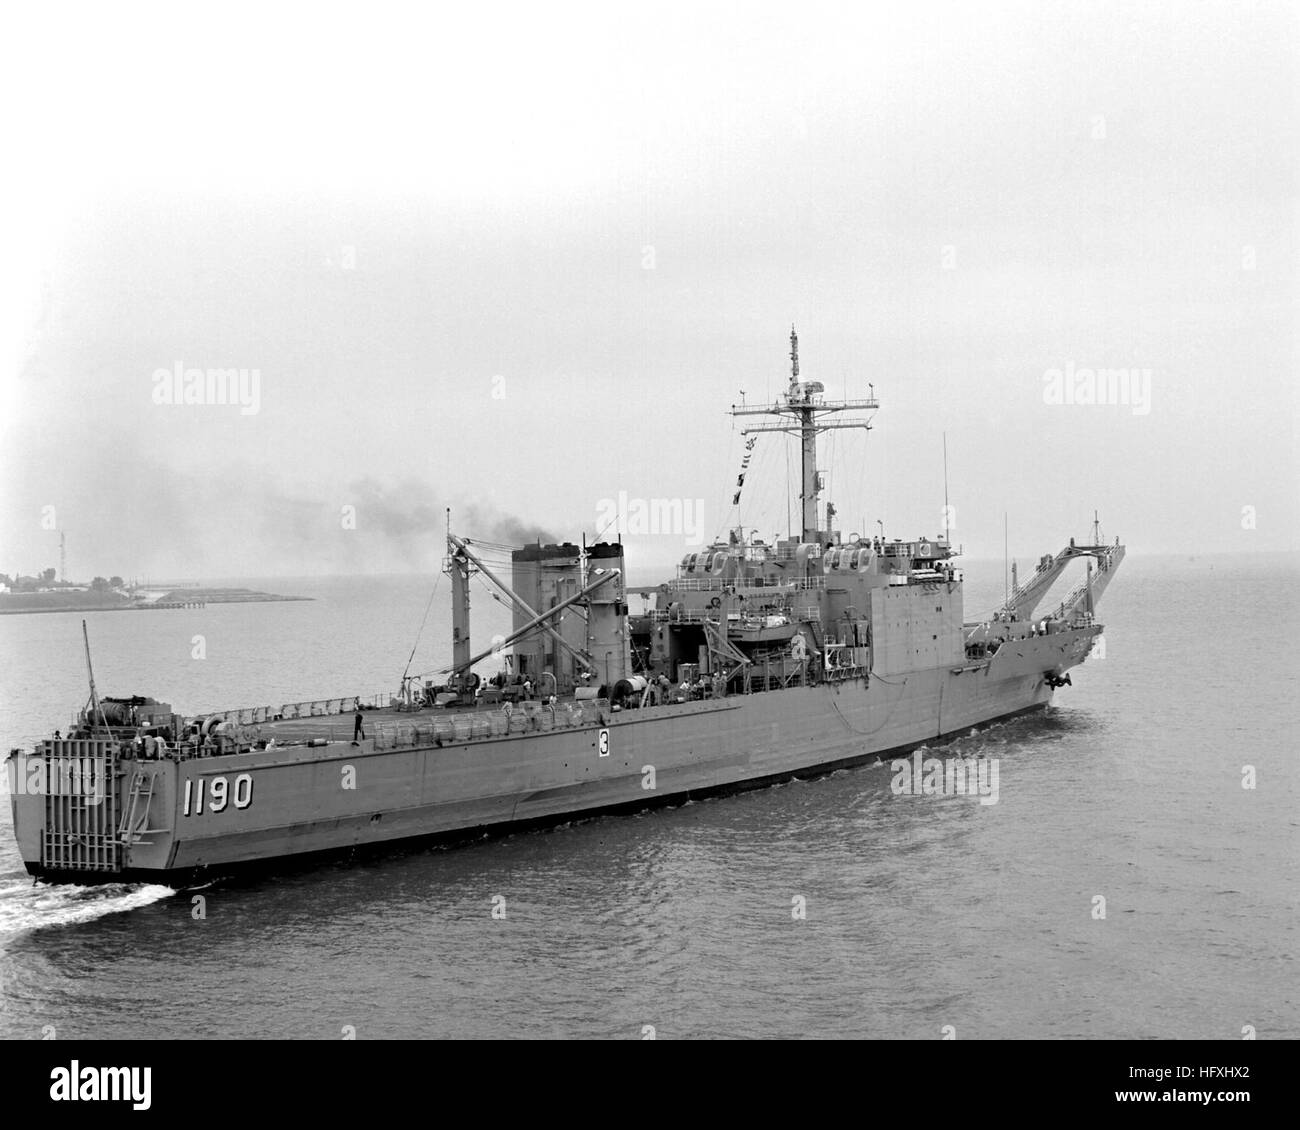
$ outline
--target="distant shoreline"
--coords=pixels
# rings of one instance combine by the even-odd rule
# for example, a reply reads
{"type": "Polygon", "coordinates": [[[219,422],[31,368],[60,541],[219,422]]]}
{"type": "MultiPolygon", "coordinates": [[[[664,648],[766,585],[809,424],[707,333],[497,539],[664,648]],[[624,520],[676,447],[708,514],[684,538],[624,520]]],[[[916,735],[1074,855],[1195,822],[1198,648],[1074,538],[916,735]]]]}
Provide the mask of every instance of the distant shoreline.
{"type": "Polygon", "coordinates": [[[157,610],[177,610],[215,604],[311,601],[312,597],[288,596],[235,588],[185,588],[172,591],[153,601],[133,601],[125,597],[107,598],[100,594],[88,592],[57,592],[0,594],[0,615],[14,615],[71,612],[157,610]]]}

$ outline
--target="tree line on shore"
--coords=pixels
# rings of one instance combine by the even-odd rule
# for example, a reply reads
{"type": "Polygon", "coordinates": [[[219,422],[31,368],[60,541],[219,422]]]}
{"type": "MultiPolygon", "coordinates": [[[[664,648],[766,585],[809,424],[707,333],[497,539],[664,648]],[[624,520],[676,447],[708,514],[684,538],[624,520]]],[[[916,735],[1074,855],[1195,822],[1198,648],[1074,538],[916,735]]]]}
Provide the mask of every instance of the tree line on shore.
{"type": "Polygon", "coordinates": [[[92,579],[89,584],[56,580],[56,571],[52,566],[34,576],[17,574],[13,576],[0,572],[0,592],[26,593],[52,589],[57,590],[83,590],[87,588],[91,591],[105,593],[126,588],[122,577],[115,575],[109,578],[97,576],[92,579]]]}

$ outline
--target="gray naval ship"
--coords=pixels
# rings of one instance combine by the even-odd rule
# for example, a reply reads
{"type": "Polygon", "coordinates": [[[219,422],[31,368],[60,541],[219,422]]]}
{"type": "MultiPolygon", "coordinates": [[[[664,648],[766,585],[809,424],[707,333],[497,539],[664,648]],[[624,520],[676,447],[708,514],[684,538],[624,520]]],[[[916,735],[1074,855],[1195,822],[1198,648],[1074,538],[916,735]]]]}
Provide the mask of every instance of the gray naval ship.
{"type": "Polygon", "coordinates": [[[799,437],[802,453],[799,534],[770,544],[740,530],[681,561],[674,578],[649,589],[628,586],[621,542],[538,544],[510,549],[508,580],[489,561],[489,546],[448,532],[444,568],[452,587],[452,664],[441,681],[403,678],[400,691],[381,703],[341,698],[184,716],[151,697],[99,697],[86,647],[91,695],[72,730],[6,759],[16,839],[28,872],[46,881],[72,883],[144,881],[183,887],[245,870],[299,863],[330,853],[423,838],[458,838],[760,786],[905,753],[1047,705],[1102,632],[1094,608],[1126,553],[1121,544],[1074,544],[1043,558],[987,620],[964,620],[962,573],[947,535],[907,540],[840,534],[817,467],[817,436],[830,429],[871,428],[877,399],[828,400],[821,382],[799,379],[798,340],[792,329],[790,385],[774,403],[732,407],[746,437],[776,431],[799,437]],[[471,644],[469,585],[476,575],[513,607],[513,631],[479,652],[471,644]],[[1087,559],[1083,581],[1049,612],[1037,612],[1053,584],[1076,558],[1087,559]],[[495,658],[503,668],[485,681],[473,668],[495,658]]]}

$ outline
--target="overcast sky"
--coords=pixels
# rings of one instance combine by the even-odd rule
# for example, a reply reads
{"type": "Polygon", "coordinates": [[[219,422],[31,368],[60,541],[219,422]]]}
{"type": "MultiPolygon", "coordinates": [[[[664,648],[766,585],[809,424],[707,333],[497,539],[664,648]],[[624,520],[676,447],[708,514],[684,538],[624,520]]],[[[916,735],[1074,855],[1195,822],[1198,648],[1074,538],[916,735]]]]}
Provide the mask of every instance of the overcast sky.
{"type": "Polygon", "coordinates": [[[639,563],[677,559],[691,537],[736,523],[785,536],[790,459],[780,436],[758,440],[738,515],[730,504],[744,449],[727,409],[785,389],[790,323],[800,329],[802,373],[836,395],[880,397],[874,430],[824,438],[823,461],[842,529],[907,537],[941,530],[945,431],[956,539],[973,556],[1000,556],[1006,511],[1013,555],[1035,557],[1087,533],[1093,511],[1136,552],[1247,553],[1297,548],[1297,20],[1294,4],[1160,4],[594,6],[412,11],[380,4],[330,9],[227,5],[197,18],[164,6],[9,13],[0,73],[6,165],[0,447],[0,572],[58,565],[58,529],[67,532],[70,574],[194,577],[431,569],[441,556],[444,505],[461,533],[488,538],[594,534],[606,499],[680,500],[682,528],[628,539],[639,563]],[[157,370],[246,369],[256,404],[159,404],[157,370]],[[1136,403],[1054,403],[1053,387],[1095,369],[1127,369],[1136,403]]]}

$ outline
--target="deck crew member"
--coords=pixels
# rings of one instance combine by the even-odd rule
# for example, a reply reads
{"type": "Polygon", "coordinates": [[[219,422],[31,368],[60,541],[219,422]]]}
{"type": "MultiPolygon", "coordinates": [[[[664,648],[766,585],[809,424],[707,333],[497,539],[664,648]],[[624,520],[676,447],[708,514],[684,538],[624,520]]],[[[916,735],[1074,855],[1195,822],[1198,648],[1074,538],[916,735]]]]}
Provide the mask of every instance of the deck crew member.
{"type": "Polygon", "coordinates": [[[354,723],[354,733],[352,745],[357,745],[359,741],[365,738],[363,723],[363,715],[359,708],[355,714],[354,723]]]}

